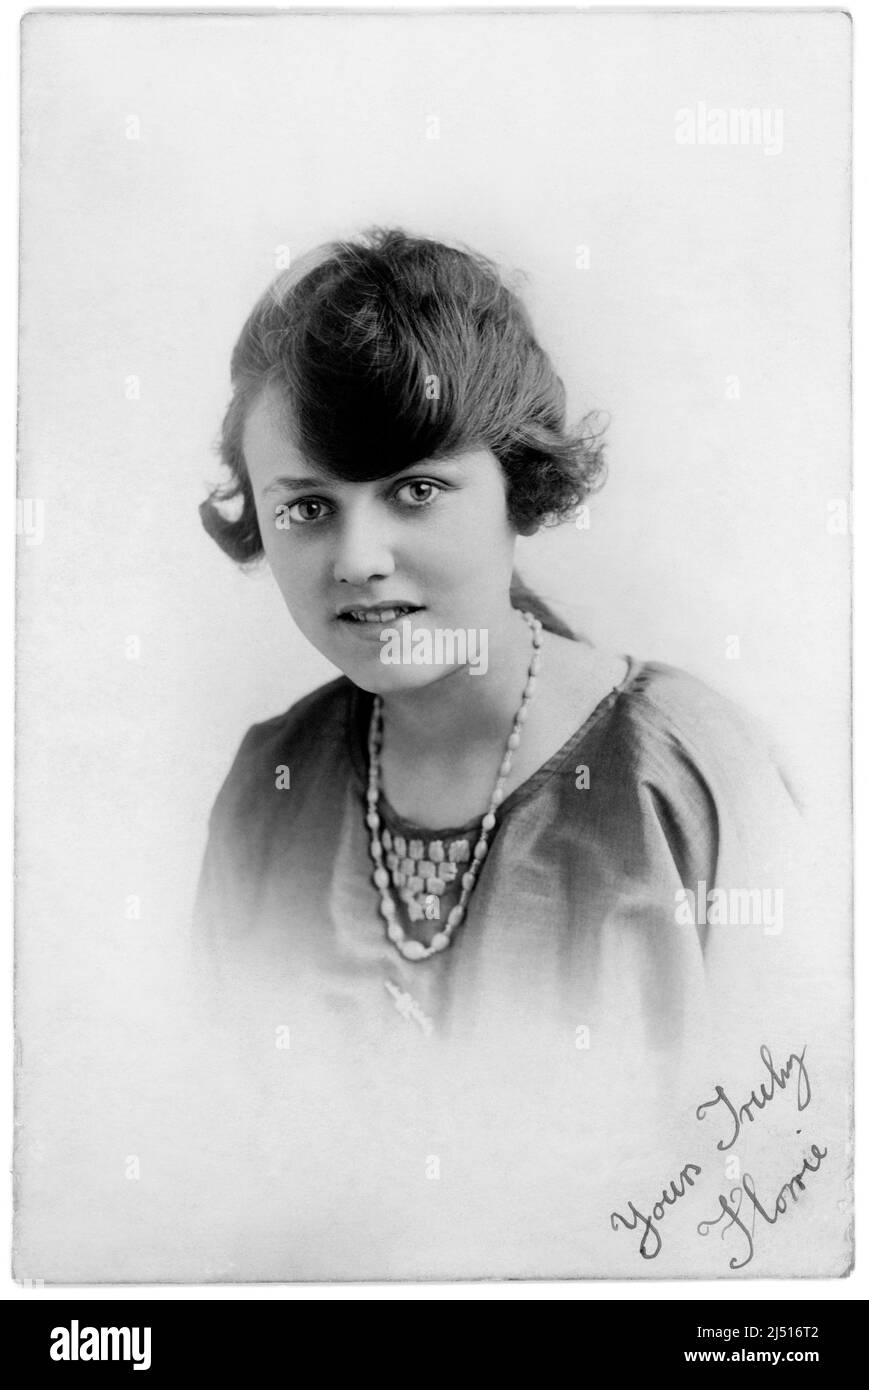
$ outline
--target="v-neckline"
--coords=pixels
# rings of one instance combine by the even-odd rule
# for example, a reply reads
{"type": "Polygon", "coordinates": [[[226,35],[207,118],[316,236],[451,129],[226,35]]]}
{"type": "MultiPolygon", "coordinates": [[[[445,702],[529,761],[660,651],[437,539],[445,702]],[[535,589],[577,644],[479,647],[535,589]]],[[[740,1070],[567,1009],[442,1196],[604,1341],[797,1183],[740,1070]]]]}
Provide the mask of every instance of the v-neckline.
{"type": "MultiPolygon", "coordinates": [[[[579,747],[604,713],[608,711],[620,696],[628,691],[642,670],[644,664],[629,654],[622,654],[627,668],[620,682],[607,692],[572,734],[543,763],[504,798],[498,810],[499,822],[512,809],[534,795],[565,762],[574,757],[579,747]]],[[[374,696],[353,684],[348,729],[351,761],[363,792],[367,785],[367,739],[374,696]]],[[[381,787],[379,799],[381,817],[391,830],[414,838],[447,840],[475,835],[480,823],[480,815],[462,825],[443,828],[423,826],[397,814],[381,787]]]]}

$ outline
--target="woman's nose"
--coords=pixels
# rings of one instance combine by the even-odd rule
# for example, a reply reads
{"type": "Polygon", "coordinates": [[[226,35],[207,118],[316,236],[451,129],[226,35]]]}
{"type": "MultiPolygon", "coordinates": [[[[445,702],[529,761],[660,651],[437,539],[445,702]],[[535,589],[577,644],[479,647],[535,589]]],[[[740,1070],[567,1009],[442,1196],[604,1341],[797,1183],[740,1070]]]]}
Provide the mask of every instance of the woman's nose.
{"type": "Polygon", "coordinates": [[[337,547],[333,565],[333,574],[336,581],[361,586],[373,579],[388,577],[394,572],[395,566],[388,534],[388,526],[368,509],[361,508],[353,515],[345,514],[338,532],[337,547]]]}

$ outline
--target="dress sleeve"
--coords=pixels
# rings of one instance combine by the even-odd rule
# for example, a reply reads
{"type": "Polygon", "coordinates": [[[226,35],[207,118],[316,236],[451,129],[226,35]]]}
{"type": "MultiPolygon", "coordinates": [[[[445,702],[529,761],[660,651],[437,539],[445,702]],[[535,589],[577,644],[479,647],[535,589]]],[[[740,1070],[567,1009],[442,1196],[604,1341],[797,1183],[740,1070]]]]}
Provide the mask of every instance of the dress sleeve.
{"type": "Polygon", "coordinates": [[[253,918],[261,879],[260,864],[265,839],[261,822],[270,802],[263,789],[275,785],[269,736],[271,725],[253,725],[245,735],[209,815],[207,840],[199,874],[191,925],[191,957],[196,983],[207,999],[216,999],[227,979],[226,957],[239,935],[253,918]]]}
{"type": "Polygon", "coordinates": [[[721,1031],[743,1026],[760,1027],[762,1018],[786,1031],[793,1026],[804,992],[798,976],[811,926],[810,897],[804,869],[808,861],[806,829],[799,806],[779,756],[759,723],[702,683],[686,676],[682,682],[662,683],[645,712],[651,728],[646,745],[645,792],[678,874],[676,920],[681,930],[695,935],[702,958],[707,1024],[721,1031]]]}

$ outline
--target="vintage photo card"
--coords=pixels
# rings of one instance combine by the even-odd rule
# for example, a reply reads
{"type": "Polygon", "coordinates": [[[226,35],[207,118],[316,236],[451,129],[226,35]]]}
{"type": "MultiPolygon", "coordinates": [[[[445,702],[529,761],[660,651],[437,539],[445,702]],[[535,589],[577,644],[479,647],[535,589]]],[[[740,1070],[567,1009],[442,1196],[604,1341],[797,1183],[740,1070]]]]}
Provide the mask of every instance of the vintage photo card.
{"type": "Polygon", "coordinates": [[[15,1278],[49,1285],[363,1280],[843,1278],[852,1269],[852,987],[850,343],[851,23],[841,10],[443,11],[210,13],[34,12],[23,19],[17,706],[15,1278]]]}

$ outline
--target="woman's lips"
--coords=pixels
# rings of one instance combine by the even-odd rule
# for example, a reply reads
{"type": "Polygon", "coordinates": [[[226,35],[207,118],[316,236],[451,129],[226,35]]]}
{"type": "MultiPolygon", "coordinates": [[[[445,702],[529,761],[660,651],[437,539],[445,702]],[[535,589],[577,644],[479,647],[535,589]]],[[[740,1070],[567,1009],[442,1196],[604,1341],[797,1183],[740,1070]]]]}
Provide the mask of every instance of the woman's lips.
{"type": "Polygon", "coordinates": [[[352,642],[371,646],[378,651],[383,651],[382,638],[387,630],[409,620],[415,615],[423,611],[421,607],[407,605],[400,608],[396,606],[380,609],[366,610],[358,616],[353,616],[353,610],[339,615],[336,620],[352,642]]]}
{"type": "Polygon", "coordinates": [[[385,606],[379,609],[367,609],[349,610],[338,615],[338,620],[344,622],[357,625],[383,627],[409,616],[413,613],[422,611],[421,607],[409,605],[385,606]]]}

